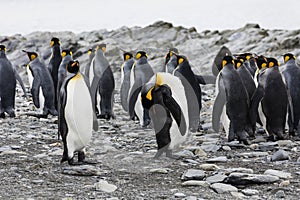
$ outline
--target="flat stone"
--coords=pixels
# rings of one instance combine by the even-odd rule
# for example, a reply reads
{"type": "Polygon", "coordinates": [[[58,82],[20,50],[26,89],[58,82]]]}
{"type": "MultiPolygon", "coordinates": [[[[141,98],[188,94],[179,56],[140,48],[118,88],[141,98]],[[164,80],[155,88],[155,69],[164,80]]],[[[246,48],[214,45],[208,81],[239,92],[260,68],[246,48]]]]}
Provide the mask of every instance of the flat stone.
{"type": "Polygon", "coordinates": [[[9,146],[5,145],[5,146],[0,147],[0,153],[4,151],[9,151],[13,149],[9,146]]]}
{"type": "Polygon", "coordinates": [[[62,168],[62,173],[67,175],[82,176],[95,176],[103,174],[99,171],[101,170],[96,167],[91,165],[81,165],[77,166],[67,166],[62,168]]]}
{"type": "Polygon", "coordinates": [[[150,173],[164,174],[168,174],[171,170],[172,171],[171,169],[167,168],[157,168],[155,169],[150,169],[150,173]]]}
{"type": "Polygon", "coordinates": [[[223,182],[227,177],[226,175],[221,174],[217,174],[206,178],[206,181],[210,184],[223,182]]]}
{"type": "Polygon", "coordinates": [[[264,174],[266,174],[276,176],[283,179],[288,179],[292,178],[292,177],[291,173],[287,172],[280,171],[278,170],[269,169],[265,171],[264,174]]]}
{"type": "Polygon", "coordinates": [[[205,163],[200,165],[199,164],[199,168],[202,170],[207,171],[215,171],[220,169],[220,167],[214,164],[205,163]]]}
{"type": "Polygon", "coordinates": [[[238,157],[248,158],[263,157],[270,155],[266,152],[259,152],[255,151],[253,152],[245,152],[237,154],[238,157]]]}
{"type": "Polygon", "coordinates": [[[289,156],[288,152],[285,151],[281,149],[277,151],[272,155],[271,160],[272,161],[278,161],[289,160],[289,156]]]}
{"type": "Polygon", "coordinates": [[[238,189],[235,187],[231,185],[222,183],[215,183],[210,186],[210,188],[211,188],[215,191],[220,194],[224,193],[237,192],[238,192],[238,189]]]}
{"type": "Polygon", "coordinates": [[[230,192],[231,195],[237,199],[245,199],[246,197],[243,193],[239,192],[230,192]]]}
{"type": "Polygon", "coordinates": [[[205,152],[217,152],[221,147],[221,145],[211,144],[202,144],[201,147],[205,152]]]}
{"type": "Polygon", "coordinates": [[[118,187],[112,184],[109,184],[108,182],[104,180],[100,180],[99,182],[95,183],[96,192],[97,191],[102,191],[107,193],[111,193],[115,191],[117,188],[118,187]]]}
{"type": "Polygon", "coordinates": [[[205,177],[205,172],[202,170],[193,169],[189,169],[185,171],[181,178],[181,180],[187,181],[188,180],[203,180],[205,177]]]}
{"type": "Polygon", "coordinates": [[[241,192],[247,196],[249,196],[258,195],[259,193],[259,191],[254,189],[243,189],[241,192]]]}
{"type": "Polygon", "coordinates": [[[278,140],[277,142],[278,146],[281,146],[279,147],[284,146],[292,146],[293,144],[294,143],[290,140],[278,140]]]}
{"type": "Polygon", "coordinates": [[[199,149],[195,149],[194,152],[195,155],[201,157],[207,157],[207,153],[201,148],[197,148],[199,149]]]}
{"type": "Polygon", "coordinates": [[[175,199],[176,198],[183,198],[187,196],[183,193],[178,193],[180,192],[174,194],[175,199]]]}
{"type": "Polygon", "coordinates": [[[184,182],[183,181],[182,186],[197,186],[208,187],[209,185],[210,184],[206,181],[191,180],[189,180],[184,182]]]}
{"type": "Polygon", "coordinates": [[[226,156],[219,156],[221,157],[217,157],[206,160],[206,162],[210,163],[221,162],[227,162],[228,160],[226,156]]]}
{"type": "Polygon", "coordinates": [[[254,184],[271,183],[279,181],[279,177],[271,175],[252,174],[242,173],[234,172],[229,175],[226,180],[226,183],[229,183],[233,185],[241,185],[254,184]]]}
{"type": "Polygon", "coordinates": [[[27,153],[25,152],[14,150],[6,150],[2,152],[1,151],[0,155],[7,155],[14,154],[27,155],[27,153]]]}
{"type": "Polygon", "coordinates": [[[226,146],[222,146],[222,149],[225,151],[231,151],[231,150],[230,146],[224,145],[226,146]]]}
{"type": "Polygon", "coordinates": [[[228,168],[223,170],[229,173],[237,172],[244,173],[253,174],[253,169],[247,168],[228,168]]]}

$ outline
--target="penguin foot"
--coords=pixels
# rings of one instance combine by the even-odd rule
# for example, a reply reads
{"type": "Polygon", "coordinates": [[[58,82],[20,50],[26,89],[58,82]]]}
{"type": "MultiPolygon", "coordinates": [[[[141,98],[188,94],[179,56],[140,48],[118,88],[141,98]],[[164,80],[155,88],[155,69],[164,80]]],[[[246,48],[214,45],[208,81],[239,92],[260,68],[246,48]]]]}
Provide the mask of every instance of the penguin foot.
{"type": "Polygon", "coordinates": [[[151,122],[151,120],[150,119],[146,119],[145,121],[144,119],[144,122],[142,126],[143,127],[147,127],[151,122]]]}
{"type": "Polygon", "coordinates": [[[25,114],[28,116],[32,116],[40,119],[41,118],[47,118],[48,116],[48,114],[44,114],[30,113],[25,114]]]}
{"type": "Polygon", "coordinates": [[[241,142],[246,145],[250,145],[252,143],[247,139],[240,139],[239,142],[241,142]]]}

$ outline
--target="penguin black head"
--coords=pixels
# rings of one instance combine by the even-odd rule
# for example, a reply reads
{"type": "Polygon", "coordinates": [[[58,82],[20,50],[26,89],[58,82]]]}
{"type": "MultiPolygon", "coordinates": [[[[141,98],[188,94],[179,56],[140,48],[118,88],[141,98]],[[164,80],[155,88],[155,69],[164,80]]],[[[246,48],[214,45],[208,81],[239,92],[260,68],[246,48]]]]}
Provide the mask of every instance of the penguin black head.
{"type": "Polygon", "coordinates": [[[5,53],[6,49],[5,45],[0,45],[0,51],[4,51],[5,53]]]}
{"type": "Polygon", "coordinates": [[[256,60],[257,65],[259,70],[263,69],[267,67],[267,58],[265,56],[261,55],[257,57],[256,60]]]}
{"type": "Polygon", "coordinates": [[[144,57],[148,58],[148,54],[144,51],[138,51],[135,56],[135,59],[138,60],[142,57],[144,57]]]}
{"type": "Polygon", "coordinates": [[[177,61],[177,66],[180,65],[186,61],[187,61],[187,58],[185,56],[181,55],[176,55],[177,61]]]}
{"type": "Polygon", "coordinates": [[[79,70],[79,63],[76,59],[75,61],[71,60],[67,65],[66,68],[68,72],[76,74],[79,70]]]}
{"type": "Polygon", "coordinates": [[[228,56],[228,55],[224,57],[222,61],[222,67],[226,66],[228,64],[234,64],[234,61],[232,56],[228,56]]]}
{"type": "Polygon", "coordinates": [[[167,64],[172,56],[174,55],[174,53],[178,55],[179,54],[179,50],[176,48],[170,48],[168,52],[165,57],[165,64],[167,64]]]}
{"type": "Polygon", "coordinates": [[[290,60],[296,60],[296,57],[291,53],[287,53],[283,55],[284,61],[285,63],[289,61],[290,60]]]}
{"type": "Polygon", "coordinates": [[[106,52],[106,44],[103,43],[98,45],[97,44],[96,51],[100,49],[104,52],[106,52]]]}
{"type": "Polygon", "coordinates": [[[129,52],[125,52],[123,55],[124,62],[125,61],[126,61],[132,58],[133,56],[133,54],[129,52]]]}
{"type": "Polygon", "coordinates": [[[244,53],[236,56],[238,57],[236,58],[241,58],[245,61],[248,60],[249,61],[253,56],[253,54],[251,53],[244,53]]]}
{"type": "Polygon", "coordinates": [[[66,49],[62,50],[62,55],[61,53],[63,59],[66,55],[68,55],[72,56],[72,51],[68,50],[69,49],[66,49]]]}
{"type": "Polygon", "coordinates": [[[268,68],[271,68],[276,66],[280,66],[280,64],[277,59],[270,57],[272,58],[267,58],[267,64],[268,68]]]}
{"type": "Polygon", "coordinates": [[[234,64],[236,69],[237,69],[243,64],[244,60],[242,59],[234,59],[234,64]]]}
{"type": "Polygon", "coordinates": [[[58,45],[60,45],[61,44],[59,39],[55,37],[53,37],[50,42],[50,47],[51,47],[57,44],[58,45]]]}
{"type": "Polygon", "coordinates": [[[92,53],[93,49],[89,48],[91,49],[88,49],[87,54],[90,55],[92,53]]]}
{"type": "Polygon", "coordinates": [[[32,61],[39,56],[38,55],[36,52],[29,52],[25,50],[21,50],[26,53],[27,53],[28,56],[30,61],[32,61]]]}

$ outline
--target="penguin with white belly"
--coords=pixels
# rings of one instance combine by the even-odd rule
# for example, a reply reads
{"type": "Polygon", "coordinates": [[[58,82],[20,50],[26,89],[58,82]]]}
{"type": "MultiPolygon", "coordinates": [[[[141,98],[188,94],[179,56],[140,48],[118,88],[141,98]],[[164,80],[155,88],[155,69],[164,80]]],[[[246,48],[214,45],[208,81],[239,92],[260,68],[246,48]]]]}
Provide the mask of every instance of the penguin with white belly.
{"type": "Polygon", "coordinates": [[[158,147],[158,150],[155,156],[156,159],[165,152],[167,157],[172,157],[172,150],[176,147],[185,142],[188,135],[189,129],[189,119],[187,101],[185,94],[184,87],[179,78],[172,75],[168,73],[159,72],[150,79],[149,82],[144,85],[141,91],[141,99],[143,107],[149,110],[150,115],[156,135],[156,139],[158,147]]]}
{"type": "Polygon", "coordinates": [[[86,163],[85,158],[85,146],[89,143],[92,136],[92,130],[98,131],[98,125],[93,106],[93,99],[90,92],[88,80],[79,72],[79,65],[78,61],[71,60],[66,67],[68,74],[64,80],[63,84],[61,86],[58,105],[59,110],[58,121],[58,131],[62,138],[64,147],[63,156],[60,163],[67,161],[71,165],[75,165],[82,164],[86,163]],[[78,162],[74,162],[73,158],[76,151],[78,154],[78,162]]]}

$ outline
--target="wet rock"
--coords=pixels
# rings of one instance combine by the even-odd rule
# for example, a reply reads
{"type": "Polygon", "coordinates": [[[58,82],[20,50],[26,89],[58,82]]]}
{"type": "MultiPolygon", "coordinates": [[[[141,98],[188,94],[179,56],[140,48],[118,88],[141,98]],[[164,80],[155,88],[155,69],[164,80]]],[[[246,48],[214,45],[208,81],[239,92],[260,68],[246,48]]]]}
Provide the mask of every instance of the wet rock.
{"type": "Polygon", "coordinates": [[[271,183],[279,181],[279,177],[275,176],[269,175],[253,174],[241,173],[234,172],[229,175],[225,181],[227,183],[229,183],[235,185],[241,185],[254,184],[271,183]]]}
{"type": "Polygon", "coordinates": [[[271,161],[278,161],[289,160],[289,153],[281,149],[277,151],[271,156],[271,161]]]}
{"type": "Polygon", "coordinates": [[[205,176],[205,172],[201,170],[193,169],[189,169],[185,171],[181,178],[181,180],[187,181],[188,180],[203,180],[205,176]]]}
{"type": "Polygon", "coordinates": [[[287,172],[280,171],[278,170],[269,169],[265,171],[264,174],[276,176],[283,179],[288,179],[292,178],[292,177],[291,173],[287,172]]]}
{"type": "Polygon", "coordinates": [[[117,186],[113,185],[114,184],[109,184],[108,182],[104,180],[100,180],[99,182],[95,183],[95,187],[96,191],[102,191],[107,193],[111,193],[115,191],[116,189],[117,191],[117,186]]]}
{"type": "Polygon", "coordinates": [[[210,188],[211,188],[215,191],[220,194],[224,193],[237,192],[238,190],[237,188],[231,185],[222,183],[215,183],[211,185],[210,188]]]}

